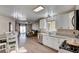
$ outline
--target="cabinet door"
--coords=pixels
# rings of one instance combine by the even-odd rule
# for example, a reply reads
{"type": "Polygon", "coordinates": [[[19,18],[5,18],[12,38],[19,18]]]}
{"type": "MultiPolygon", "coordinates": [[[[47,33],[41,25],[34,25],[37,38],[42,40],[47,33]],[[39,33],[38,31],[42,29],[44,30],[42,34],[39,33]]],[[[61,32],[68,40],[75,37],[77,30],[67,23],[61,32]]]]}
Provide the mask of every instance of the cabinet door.
{"type": "Polygon", "coordinates": [[[48,40],[50,40],[49,46],[52,48],[57,50],[58,48],[58,39],[54,37],[52,37],[48,40]]]}
{"type": "Polygon", "coordinates": [[[40,20],[40,28],[41,30],[44,26],[43,20],[40,20]]]}
{"type": "Polygon", "coordinates": [[[54,48],[55,44],[55,38],[51,37],[49,37],[48,42],[49,45],[47,45],[51,48],[54,48]]]}
{"type": "Polygon", "coordinates": [[[48,40],[49,37],[44,35],[43,37],[43,41],[42,41],[44,45],[49,46],[49,38],[48,40]]]}
{"type": "Polygon", "coordinates": [[[57,51],[59,48],[59,38],[55,38],[55,42],[54,46],[55,45],[54,47],[57,51]]]}
{"type": "Polygon", "coordinates": [[[47,23],[46,19],[41,19],[40,22],[40,28],[41,30],[46,29],[47,31],[47,23]]]}
{"type": "Polygon", "coordinates": [[[59,38],[53,37],[44,36],[43,39],[43,44],[49,47],[54,49],[59,50],[59,46],[61,42],[61,40],[59,38]]]}
{"type": "Polygon", "coordinates": [[[53,49],[55,46],[56,41],[54,37],[51,37],[50,40],[50,45],[53,49]]]}
{"type": "Polygon", "coordinates": [[[50,42],[51,42],[50,48],[51,47],[54,49],[59,50],[60,38],[53,37],[53,39],[52,37],[50,42]]]}
{"type": "MultiPolygon", "coordinates": [[[[64,41],[67,40],[67,39],[64,38],[59,38],[59,47],[64,41]]],[[[69,38],[68,38],[69,39],[69,38]]]]}
{"type": "Polygon", "coordinates": [[[43,38],[43,44],[51,48],[54,48],[55,44],[54,38],[53,37],[45,36],[43,38]]]}
{"type": "Polygon", "coordinates": [[[59,50],[59,41],[60,39],[59,38],[55,38],[56,42],[55,45],[55,49],[58,50],[59,50]]]}
{"type": "Polygon", "coordinates": [[[39,34],[38,37],[38,42],[42,43],[43,35],[39,34]]]}

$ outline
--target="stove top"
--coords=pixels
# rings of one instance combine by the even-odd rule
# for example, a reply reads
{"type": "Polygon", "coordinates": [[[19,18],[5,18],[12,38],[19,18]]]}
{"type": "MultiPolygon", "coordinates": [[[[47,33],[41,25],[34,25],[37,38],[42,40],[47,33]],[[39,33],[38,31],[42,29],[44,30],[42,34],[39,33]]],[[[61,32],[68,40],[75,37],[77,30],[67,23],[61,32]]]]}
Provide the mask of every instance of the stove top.
{"type": "Polygon", "coordinates": [[[74,53],[79,53],[79,46],[75,46],[67,44],[66,41],[66,39],[61,45],[59,48],[62,49],[64,49],[74,53]]]}

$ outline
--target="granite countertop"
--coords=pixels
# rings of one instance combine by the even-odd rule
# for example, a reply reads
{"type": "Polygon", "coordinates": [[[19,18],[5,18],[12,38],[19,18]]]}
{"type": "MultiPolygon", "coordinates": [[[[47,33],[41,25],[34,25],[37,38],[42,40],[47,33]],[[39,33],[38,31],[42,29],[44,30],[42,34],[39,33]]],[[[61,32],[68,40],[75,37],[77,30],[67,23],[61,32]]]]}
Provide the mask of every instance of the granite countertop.
{"type": "Polygon", "coordinates": [[[45,32],[41,34],[46,35],[52,37],[63,38],[64,39],[68,38],[73,39],[79,39],[79,38],[76,38],[74,33],[73,35],[73,32],[77,33],[76,34],[76,36],[79,32],[79,31],[66,29],[59,29],[61,30],[57,30],[56,32],[46,32],[45,34],[45,32]]]}

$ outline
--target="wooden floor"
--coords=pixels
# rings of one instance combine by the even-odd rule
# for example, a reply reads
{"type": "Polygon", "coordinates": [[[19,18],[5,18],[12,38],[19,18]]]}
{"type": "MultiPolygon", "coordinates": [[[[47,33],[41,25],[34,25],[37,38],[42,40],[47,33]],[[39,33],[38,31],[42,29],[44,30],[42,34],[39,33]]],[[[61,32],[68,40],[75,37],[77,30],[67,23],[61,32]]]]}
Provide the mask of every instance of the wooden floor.
{"type": "Polygon", "coordinates": [[[20,39],[20,44],[18,45],[23,46],[27,49],[27,53],[56,53],[56,51],[54,51],[54,50],[47,47],[39,43],[38,44],[37,37],[31,37],[33,38],[20,39]]]}

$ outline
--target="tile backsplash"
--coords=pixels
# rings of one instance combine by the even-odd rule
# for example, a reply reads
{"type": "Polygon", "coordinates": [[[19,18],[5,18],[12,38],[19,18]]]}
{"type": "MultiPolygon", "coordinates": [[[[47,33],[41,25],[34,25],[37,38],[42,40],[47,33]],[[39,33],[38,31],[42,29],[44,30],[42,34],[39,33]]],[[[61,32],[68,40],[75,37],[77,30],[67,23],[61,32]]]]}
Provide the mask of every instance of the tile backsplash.
{"type": "Polygon", "coordinates": [[[79,31],[78,30],[74,30],[66,29],[58,29],[57,32],[57,34],[70,36],[74,36],[79,34],[79,31]]]}

